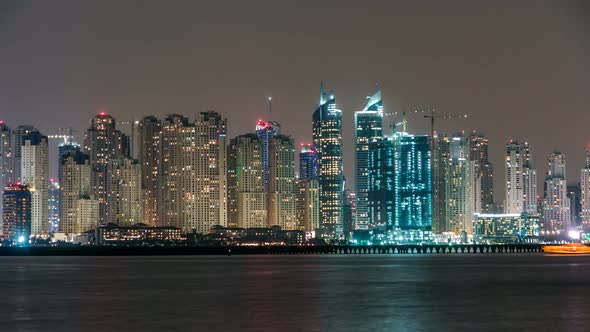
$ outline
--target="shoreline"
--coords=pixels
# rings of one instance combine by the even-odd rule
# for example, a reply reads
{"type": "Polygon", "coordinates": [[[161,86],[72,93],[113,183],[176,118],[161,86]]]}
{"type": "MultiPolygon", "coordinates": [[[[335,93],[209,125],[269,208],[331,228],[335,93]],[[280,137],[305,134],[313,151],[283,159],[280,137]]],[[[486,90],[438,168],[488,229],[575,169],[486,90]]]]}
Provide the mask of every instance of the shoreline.
{"type": "Polygon", "coordinates": [[[91,246],[69,247],[0,247],[0,256],[145,256],[168,255],[262,255],[266,254],[275,255],[306,255],[329,254],[341,255],[354,254],[388,254],[392,255],[403,254],[432,254],[436,255],[461,254],[492,254],[499,253],[506,254],[529,253],[543,253],[542,244],[508,244],[504,245],[470,244],[463,245],[395,245],[373,246],[338,246],[334,245],[316,246],[201,246],[181,247],[131,246],[127,247],[119,246],[91,246]]]}

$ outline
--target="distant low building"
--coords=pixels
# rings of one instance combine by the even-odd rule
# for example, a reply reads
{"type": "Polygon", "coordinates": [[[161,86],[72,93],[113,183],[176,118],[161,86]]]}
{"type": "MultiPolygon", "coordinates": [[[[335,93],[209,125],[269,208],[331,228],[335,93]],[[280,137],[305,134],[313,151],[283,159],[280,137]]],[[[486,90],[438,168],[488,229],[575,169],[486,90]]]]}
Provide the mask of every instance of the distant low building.
{"type": "Polygon", "coordinates": [[[473,223],[474,237],[484,237],[488,236],[495,237],[534,237],[539,236],[539,216],[535,215],[519,214],[474,214],[473,223]]]}
{"type": "Polygon", "coordinates": [[[168,226],[152,227],[145,224],[138,224],[128,227],[120,227],[114,223],[99,227],[95,231],[93,244],[100,245],[115,245],[161,243],[173,243],[186,241],[186,237],[182,233],[180,228],[168,226]]]}

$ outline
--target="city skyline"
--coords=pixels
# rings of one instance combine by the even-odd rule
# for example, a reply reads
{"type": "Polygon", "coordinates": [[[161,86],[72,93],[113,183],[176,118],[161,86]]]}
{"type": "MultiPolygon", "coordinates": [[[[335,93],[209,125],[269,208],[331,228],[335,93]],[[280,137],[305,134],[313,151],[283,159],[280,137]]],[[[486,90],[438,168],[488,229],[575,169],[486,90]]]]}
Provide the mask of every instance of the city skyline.
{"type": "MultiPolygon", "coordinates": [[[[170,113],[180,113],[192,117],[198,112],[213,109],[229,119],[229,137],[250,132],[252,122],[268,114],[267,97],[273,96],[273,119],[286,126],[296,143],[310,143],[311,129],[309,117],[300,115],[317,105],[317,83],[322,80],[337,92],[339,108],[343,110],[344,170],[348,182],[354,187],[354,156],[353,113],[364,106],[367,93],[377,81],[383,91],[384,113],[415,108],[433,107],[445,113],[470,113],[466,120],[440,121],[437,125],[441,132],[452,134],[461,129],[483,132],[490,141],[490,160],[498,169],[504,154],[504,143],[510,139],[529,141],[538,166],[553,149],[560,149],[568,158],[568,174],[578,174],[584,162],[583,151],[589,140],[584,125],[590,117],[585,107],[589,101],[583,88],[588,85],[588,65],[582,55],[588,45],[582,34],[584,11],[576,12],[575,2],[566,7],[549,2],[536,2],[534,11],[525,4],[510,4],[501,8],[489,4],[455,1],[461,7],[435,3],[430,6],[380,3],[369,13],[362,4],[300,2],[297,6],[275,7],[256,2],[247,5],[256,16],[242,17],[244,3],[232,6],[187,4],[162,11],[160,4],[130,1],[119,5],[120,15],[99,4],[80,5],[74,2],[39,4],[31,11],[27,2],[2,5],[6,50],[0,56],[2,103],[0,118],[10,124],[32,124],[45,134],[55,134],[57,129],[70,126],[81,130],[98,110],[104,108],[120,122],[150,114],[161,118],[170,113]],[[348,26],[340,22],[330,28],[319,24],[321,13],[339,5],[340,21],[356,22],[348,26]],[[332,43],[291,37],[316,33],[322,31],[332,43]],[[340,54],[332,62],[310,54],[309,49],[340,54]],[[277,20],[272,13],[290,11],[289,19],[277,20]],[[428,27],[407,18],[418,16],[431,23],[428,27]],[[108,28],[91,28],[99,22],[109,22],[108,28]],[[312,23],[300,27],[297,22],[304,17],[312,23]],[[50,29],[24,29],[25,26],[50,26],[50,29]],[[367,44],[376,45],[375,52],[364,52],[367,44]],[[162,41],[166,46],[154,48],[152,41],[162,41]],[[504,25],[493,24],[500,16],[504,25]],[[286,48],[285,39],[294,40],[286,48]],[[582,21],[569,20],[573,15],[582,21]],[[224,27],[220,22],[233,22],[224,27]]],[[[418,117],[409,121],[410,132],[421,135],[429,132],[428,120],[418,117]]],[[[503,181],[495,177],[495,193],[504,192],[503,181]]]]}

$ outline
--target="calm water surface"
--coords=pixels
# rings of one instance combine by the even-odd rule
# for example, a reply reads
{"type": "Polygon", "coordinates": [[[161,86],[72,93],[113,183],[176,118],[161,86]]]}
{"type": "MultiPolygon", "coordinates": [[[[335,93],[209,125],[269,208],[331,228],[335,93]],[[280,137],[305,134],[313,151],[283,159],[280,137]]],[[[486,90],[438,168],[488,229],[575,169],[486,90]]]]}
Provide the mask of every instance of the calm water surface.
{"type": "Polygon", "coordinates": [[[355,256],[249,256],[99,257],[0,257],[0,331],[337,331],[590,331],[590,257],[536,255],[429,255],[385,256],[377,255],[355,256]]]}

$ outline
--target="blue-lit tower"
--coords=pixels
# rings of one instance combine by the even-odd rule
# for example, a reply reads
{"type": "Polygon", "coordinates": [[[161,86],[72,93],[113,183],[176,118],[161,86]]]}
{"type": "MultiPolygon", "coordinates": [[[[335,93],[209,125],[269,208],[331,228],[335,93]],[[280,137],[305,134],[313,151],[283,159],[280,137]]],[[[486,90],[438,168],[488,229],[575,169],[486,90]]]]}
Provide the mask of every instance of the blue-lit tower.
{"type": "Polygon", "coordinates": [[[385,138],[379,138],[370,142],[367,157],[367,171],[368,177],[367,204],[368,220],[373,229],[391,231],[395,226],[395,184],[394,145],[392,136],[385,138]]]}
{"type": "Polygon", "coordinates": [[[342,111],[337,108],[334,94],[331,92],[327,94],[323,90],[323,82],[320,87],[320,101],[316,110],[313,114],[313,143],[318,155],[320,198],[320,225],[323,237],[333,239],[341,239],[343,235],[343,171],[342,148],[342,111]]]}
{"type": "Polygon", "coordinates": [[[381,92],[377,85],[374,94],[369,98],[367,103],[363,110],[354,113],[355,139],[355,176],[357,205],[356,209],[355,228],[358,230],[367,230],[372,226],[369,222],[368,209],[368,189],[369,185],[368,166],[368,161],[369,145],[373,140],[382,138],[382,130],[383,110],[381,92]]]}
{"type": "Polygon", "coordinates": [[[433,217],[432,208],[433,199],[432,184],[432,166],[431,162],[430,137],[425,135],[421,136],[412,135],[402,132],[395,134],[394,139],[395,187],[395,226],[403,230],[431,230],[433,217]]]}
{"type": "Polygon", "coordinates": [[[266,122],[259,118],[256,125],[256,132],[258,136],[262,141],[263,146],[263,150],[264,184],[266,189],[268,186],[269,162],[269,158],[271,141],[274,137],[280,135],[280,126],[277,122],[271,121],[266,122]]]}
{"type": "Polygon", "coordinates": [[[2,240],[24,244],[28,243],[31,234],[32,210],[32,199],[29,187],[20,183],[14,183],[6,186],[3,190],[3,202],[2,221],[0,229],[0,233],[2,236],[2,240]]]}
{"type": "Polygon", "coordinates": [[[318,155],[316,150],[314,146],[310,144],[300,144],[299,163],[299,179],[317,179],[319,175],[318,162],[318,155]]]}

